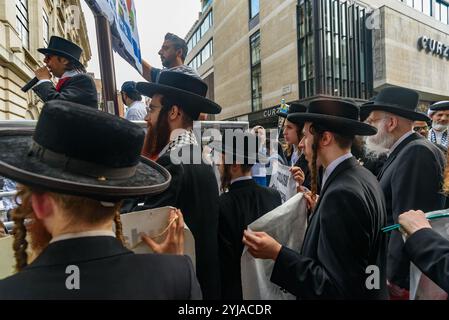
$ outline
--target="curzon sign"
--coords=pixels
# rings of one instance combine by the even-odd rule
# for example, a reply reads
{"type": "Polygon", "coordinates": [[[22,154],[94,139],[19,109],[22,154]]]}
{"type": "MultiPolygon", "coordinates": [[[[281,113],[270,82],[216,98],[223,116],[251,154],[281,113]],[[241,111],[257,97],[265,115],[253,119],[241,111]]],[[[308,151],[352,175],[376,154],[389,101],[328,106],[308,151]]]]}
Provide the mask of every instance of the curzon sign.
{"type": "Polygon", "coordinates": [[[426,50],[427,53],[432,53],[433,55],[437,55],[441,57],[441,58],[445,58],[449,60],[449,44],[442,43],[441,41],[438,41],[426,36],[421,36],[418,41],[418,45],[420,50],[426,50]]]}

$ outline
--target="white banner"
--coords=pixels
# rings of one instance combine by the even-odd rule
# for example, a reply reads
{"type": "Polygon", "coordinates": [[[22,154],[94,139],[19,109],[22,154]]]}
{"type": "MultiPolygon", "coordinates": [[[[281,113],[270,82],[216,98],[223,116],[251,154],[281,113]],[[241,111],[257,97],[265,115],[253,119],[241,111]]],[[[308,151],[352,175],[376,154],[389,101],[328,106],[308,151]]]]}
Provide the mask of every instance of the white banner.
{"type": "Polygon", "coordinates": [[[276,161],[273,165],[273,169],[269,187],[273,188],[279,191],[283,203],[290,199],[292,197],[297,194],[296,182],[293,177],[290,171],[291,167],[283,165],[276,161]]]}
{"type": "MultiPolygon", "coordinates": [[[[249,230],[266,232],[280,243],[293,250],[300,252],[307,227],[307,205],[302,193],[299,193],[282,205],[264,215],[248,226],[249,230]]],[[[241,274],[243,298],[246,300],[294,300],[296,297],[286,292],[270,281],[274,265],[274,260],[256,259],[248,252],[247,247],[245,247],[241,259],[241,274]]]]}
{"type": "Polygon", "coordinates": [[[142,60],[141,55],[139,35],[137,26],[136,9],[134,4],[134,0],[85,0],[94,13],[101,13],[108,18],[111,28],[113,48],[117,53],[142,74],[142,60]]]}

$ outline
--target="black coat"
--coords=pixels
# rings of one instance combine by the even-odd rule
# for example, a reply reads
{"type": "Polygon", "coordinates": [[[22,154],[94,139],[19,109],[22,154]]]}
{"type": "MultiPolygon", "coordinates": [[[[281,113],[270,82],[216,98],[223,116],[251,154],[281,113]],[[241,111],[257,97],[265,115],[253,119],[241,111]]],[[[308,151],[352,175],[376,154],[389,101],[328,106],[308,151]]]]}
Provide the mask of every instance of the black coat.
{"type": "Polygon", "coordinates": [[[271,281],[292,293],[300,299],[387,299],[386,278],[386,236],[380,231],[386,222],[386,215],[384,199],[378,183],[375,177],[358,163],[355,158],[350,158],[339,164],[326,181],[308,227],[300,254],[285,247],[281,249],[272,272],[271,281]],[[367,279],[370,275],[367,269],[371,264],[378,267],[379,288],[370,290],[366,286],[367,279]]]}
{"type": "Polygon", "coordinates": [[[220,212],[219,219],[219,251],[221,275],[222,298],[229,300],[242,299],[241,269],[241,258],[243,251],[243,231],[247,229],[247,226],[266,213],[281,205],[281,198],[279,192],[273,189],[260,186],[253,179],[234,182],[231,186],[229,192],[225,193],[220,196],[219,205],[220,212]]]}
{"type": "MultiPolygon", "coordinates": [[[[220,294],[218,247],[218,201],[219,195],[217,181],[212,166],[204,163],[196,164],[174,164],[170,158],[170,153],[166,153],[156,161],[168,170],[173,178],[169,188],[160,195],[145,197],[145,206],[132,209],[133,211],[168,206],[172,206],[181,209],[186,223],[192,232],[195,240],[196,266],[197,276],[202,289],[204,299],[218,299],[220,294]]],[[[180,149],[179,154],[198,156],[201,161],[201,150],[197,147],[187,146],[180,149]]]]}
{"type": "Polygon", "coordinates": [[[36,260],[19,273],[0,281],[0,300],[11,299],[81,299],[131,299],[168,300],[201,299],[201,292],[190,259],[186,256],[163,255],[147,254],[137,255],[127,249],[115,238],[99,236],[65,240],[52,243],[38,256],[36,260]],[[79,269],[79,290],[67,290],[66,281],[73,271],[66,273],[67,266],[76,265],[79,269]]]}
{"type": "MultiPolygon", "coordinates": [[[[441,192],[445,162],[443,153],[429,141],[420,135],[414,133],[398,145],[389,156],[378,176],[386,201],[388,226],[398,222],[398,216],[404,212],[413,209],[428,212],[444,209],[446,198],[441,192]]],[[[410,261],[403,253],[404,244],[401,233],[396,230],[391,233],[388,247],[387,276],[389,281],[403,288],[409,288],[409,279],[410,261]]]]}
{"type": "Polygon", "coordinates": [[[52,82],[44,82],[34,87],[33,90],[45,103],[51,100],[63,100],[72,102],[92,107],[98,109],[98,96],[94,80],[87,74],[82,73],[76,75],[65,82],[62,86],[60,92],[58,92],[52,82]]]}
{"type": "Polygon", "coordinates": [[[405,243],[404,250],[412,262],[430,279],[449,294],[449,241],[431,229],[421,229],[410,236],[405,243]]]}

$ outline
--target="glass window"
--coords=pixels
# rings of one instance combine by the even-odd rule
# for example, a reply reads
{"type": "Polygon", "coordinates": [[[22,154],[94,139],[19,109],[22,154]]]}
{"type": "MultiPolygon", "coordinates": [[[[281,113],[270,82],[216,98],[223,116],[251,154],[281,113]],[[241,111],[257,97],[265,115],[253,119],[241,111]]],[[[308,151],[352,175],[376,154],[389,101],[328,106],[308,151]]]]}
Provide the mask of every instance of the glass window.
{"type": "Polygon", "coordinates": [[[251,61],[253,67],[256,64],[260,63],[260,33],[258,32],[253,35],[252,35],[250,39],[251,55],[251,61]]]}
{"type": "Polygon", "coordinates": [[[252,107],[253,111],[262,110],[262,86],[261,71],[260,48],[260,32],[258,31],[250,37],[251,63],[251,73],[252,95],[252,107]]]}
{"type": "Polygon", "coordinates": [[[441,6],[441,16],[440,21],[446,24],[448,24],[448,6],[445,6],[443,3],[441,6]]]}
{"type": "Polygon", "coordinates": [[[429,0],[423,0],[423,12],[427,15],[431,16],[431,8],[432,4],[431,2],[433,1],[429,0]]]}
{"type": "Polygon", "coordinates": [[[260,0],[249,0],[250,2],[250,19],[251,19],[258,15],[259,13],[260,8],[259,3],[260,0]]]}
{"type": "Polygon", "coordinates": [[[435,19],[440,20],[440,12],[441,4],[439,3],[435,3],[435,16],[434,14],[435,19]]]}
{"type": "Polygon", "coordinates": [[[421,11],[422,11],[422,0],[414,0],[414,4],[413,7],[418,10],[421,11]]]}
{"type": "Polygon", "coordinates": [[[22,40],[22,44],[25,48],[29,49],[29,32],[28,9],[28,0],[16,0],[16,10],[17,26],[17,30],[19,34],[20,39],[22,40]]]}
{"type": "Polygon", "coordinates": [[[43,8],[43,35],[44,45],[47,47],[49,43],[49,19],[47,14],[45,10],[43,8]]]}

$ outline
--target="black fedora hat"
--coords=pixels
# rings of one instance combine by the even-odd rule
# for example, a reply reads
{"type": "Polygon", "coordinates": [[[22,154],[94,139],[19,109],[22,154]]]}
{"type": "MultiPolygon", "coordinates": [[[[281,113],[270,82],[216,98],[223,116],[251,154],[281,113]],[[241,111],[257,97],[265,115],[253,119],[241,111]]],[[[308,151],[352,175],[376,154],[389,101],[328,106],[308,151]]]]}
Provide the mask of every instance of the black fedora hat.
{"type": "Polygon", "coordinates": [[[430,110],[435,112],[438,111],[442,111],[449,110],[449,101],[440,101],[433,104],[429,107],[430,110]]]}
{"type": "Polygon", "coordinates": [[[72,42],[66,39],[56,36],[52,36],[50,40],[49,44],[47,48],[39,48],[37,51],[45,55],[49,54],[63,57],[68,59],[74,63],[78,68],[83,66],[80,60],[83,50],[79,46],[72,42]]]}
{"type": "Polygon", "coordinates": [[[43,108],[35,130],[8,129],[0,131],[0,176],[4,176],[23,184],[33,187],[60,193],[82,196],[103,201],[117,201],[124,198],[162,192],[168,187],[171,177],[167,170],[154,162],[140,156],[145,134],[140,127],[129,121],[95,109],[65,101],[54,100],[45,104],[43,108]]]}
{"type": "Polygon", "coordinates": [[[428,121],[428,117],[422,113],[416,111],[419,100],[419,96],[417,92],[410,89],[398,87],[391,87],[381,90],[379,93],[373,100],[361,106],[360,111],[361,119],[367,119],[371,112],[377,110],[388,112],[413,121],[428,121]]]}
{"type": "Polygon", "coordinates": [[[251,165],[257,162],[262,162],[266,161],[266,156],[259,153],[260,150],[259,145],[260,141],[257,136],[249,132],[244,132],[241,130],[235,130],[232,134],[226,133],[221,141],[215,141],[210,146],[215,150],[225,155],[225,161],[229,161],[232,160],[232,164],[242,164],[251,165]]]}
{"type": "Polygon", "coordinates": [[[359,121],[359,110],[357,106],[349,102],[337,99],[325,98],[321,98],[310,103],[306,113],[295,113],[288,116],[287,120],[294,122],[310,122],[321,125],[325,128],[332,132],[348,136],[360,135],[365,136],[373,135],[377,133],[377,129],[369,125],[359,121]]]}
{"type": "Polygon", "coordinates": [[[206,98],[208,87],[206,83],[200,79],[183,73],[171,71],[165,71],[160,73],[160,77],[158,83],[139,82],[136,87],[139,92],[146,96],[151,97],[155,94],[160,94],[168,97],[178,104],[191,116],[193,120],[197,120],[200,114],[200,113],[213,114],[219,114],[221,111],[221,107],[214,102],[206,98]]]}
{"type": "Polygon", "coordinates": [[[282,109],[279,111],[278,116],[283,118],[287,118],[289,114],[295,113],[299,113],[306,112],[307,108],[305,105],[298,103],[291,103],[289,107],[287,113],[286,110],[282,109]]]}

